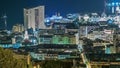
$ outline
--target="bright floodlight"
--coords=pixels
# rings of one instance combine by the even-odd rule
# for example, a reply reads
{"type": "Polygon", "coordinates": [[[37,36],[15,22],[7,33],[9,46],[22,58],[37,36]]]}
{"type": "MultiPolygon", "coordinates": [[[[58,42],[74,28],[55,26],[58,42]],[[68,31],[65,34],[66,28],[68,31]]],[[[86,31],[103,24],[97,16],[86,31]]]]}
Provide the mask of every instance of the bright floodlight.
{"type": "Polygon", "coordinates": [[[120,5],[118,4],[120,3],[116,2],[116,6],[120,5]]]}
{"type": "Polygon", "coordinates": [[[111,4],[109,3],[106,5],[111,6],[111,4]]]}
{"type": "Polygon", "coordinates": [[[47,18],[46,22],[50,22],[49,18],[48,20],[47,18]]]}
{"type": "Polygon", "coordinates": [[[115,6],[115,4],[116,3],[112,2],[112,6],[115,6]]]}

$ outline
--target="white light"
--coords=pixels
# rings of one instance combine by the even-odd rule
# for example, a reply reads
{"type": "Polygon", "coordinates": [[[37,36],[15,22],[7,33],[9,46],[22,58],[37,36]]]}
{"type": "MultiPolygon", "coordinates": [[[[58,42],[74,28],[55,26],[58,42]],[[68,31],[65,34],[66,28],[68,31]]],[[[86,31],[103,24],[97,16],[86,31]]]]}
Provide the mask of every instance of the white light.
{"type": "Polygon", "coordinates": [[[119,11],[120,10],[118,5],[116,8],[116,11],[119,11]]]}
{"type": "Polygon", "coordinates": [[[37,40],[33,40],[33,43],[37,42],[35,41],[37,40]]]}
{"type": "Polygon", "coordinates": [[[111,6],[111,4],[109,3],[106,5],[111,6]]]}
{"type": "Polygon", "coordinates": [[[120,25],[118,25],[119,27],[120,29],[120,25]]]}
{"type": "Polygon", "coordinates": [[[51,21],[47,19],[46,22],[50,22],[51,21]]]}
{"type": "Polygon", "coordinates": [[[116,6],[120,5],[118,4],[120,3],[116,2],[116,6]]]}
{"type": "Polygon", "coordinates": [[[115,4],[116,3],[112,2],[112,6],[115,6],[115,4]]]}

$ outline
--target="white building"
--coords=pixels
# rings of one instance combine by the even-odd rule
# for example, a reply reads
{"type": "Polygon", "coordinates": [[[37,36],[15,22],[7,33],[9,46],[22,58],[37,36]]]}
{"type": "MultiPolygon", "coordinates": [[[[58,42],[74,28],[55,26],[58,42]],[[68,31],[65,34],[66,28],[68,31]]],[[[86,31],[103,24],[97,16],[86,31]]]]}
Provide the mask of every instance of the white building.
{"type": "Polygon", "coordinates": [[[36,7],[27,9],[24,9],[24,23],[25,29],[33,28],[34,31],[36,28],[39,29],[45,29],[44,20],[44,6],[40,6],[36,7]]]}

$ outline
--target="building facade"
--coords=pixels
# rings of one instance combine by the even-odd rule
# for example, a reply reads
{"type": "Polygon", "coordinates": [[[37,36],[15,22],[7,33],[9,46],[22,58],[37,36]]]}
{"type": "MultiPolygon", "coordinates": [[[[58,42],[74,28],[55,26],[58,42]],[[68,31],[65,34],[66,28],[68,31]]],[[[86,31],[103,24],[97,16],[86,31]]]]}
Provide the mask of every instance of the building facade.
{"type": "Polygon", "coordinates": [[[46,7],[42,6],[40,6],[36,7],[27,9],[24,9],[24,23],[25,29],[28,29],[33,28],[33,30],[38,29],[45,29],[44,20],[44,8],[46,7]]]}
{"type": "Polygon", "coordinates": [[[24,26],[21,24],[15,24],[12,29],[13,32],[23,32],[24,30],[24,26]]]}

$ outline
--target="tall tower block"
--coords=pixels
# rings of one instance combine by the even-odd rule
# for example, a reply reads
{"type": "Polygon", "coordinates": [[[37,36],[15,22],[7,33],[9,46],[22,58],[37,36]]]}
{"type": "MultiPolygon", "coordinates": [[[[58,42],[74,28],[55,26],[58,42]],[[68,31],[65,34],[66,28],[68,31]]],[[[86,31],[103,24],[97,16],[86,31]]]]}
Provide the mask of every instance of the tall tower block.
{"type": "Polygon", "coordinates": [[[108,13],[109,12],[115,14],[116,13],[120,13],[120,0],[105,0],[108,13]]]}
{"type": "Polygon", "coordinates": [[[33,30],[38,29],[45,29],[44,20],[44,16],[45,10],[44,12],[45,7],[43,6],[37,6],[39,7],[30,8],[28,9],[24,8],[24,23],[25,29],[28,29],[33,28],[33,30]]]}

